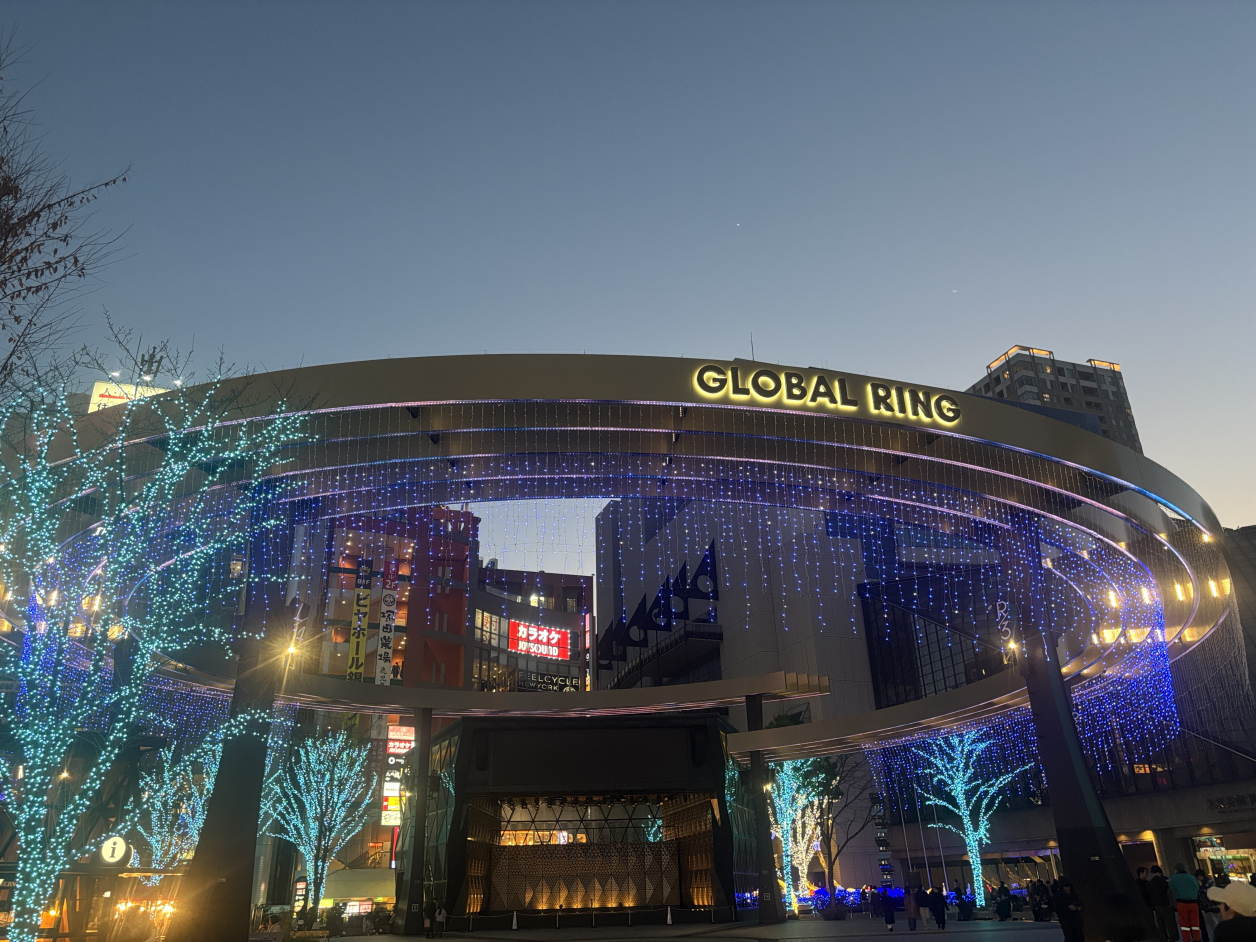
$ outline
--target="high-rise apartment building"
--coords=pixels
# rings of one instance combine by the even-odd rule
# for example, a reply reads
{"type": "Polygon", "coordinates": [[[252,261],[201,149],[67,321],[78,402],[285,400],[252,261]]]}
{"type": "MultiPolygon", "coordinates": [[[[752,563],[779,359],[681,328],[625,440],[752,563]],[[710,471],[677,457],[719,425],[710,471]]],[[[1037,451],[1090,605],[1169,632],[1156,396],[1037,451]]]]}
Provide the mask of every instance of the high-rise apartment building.
{"type": "Polygon", "coordinates": [[[1018,345],[1013,347],[988,365],[986,376],[967,389],[970,394],[999,399],[1091,430],[1142,453],[1142,447],[1128,398],[1119,363],[1093,359],[1081,364],[1057,359],[1052,351],[1018,345]]]}

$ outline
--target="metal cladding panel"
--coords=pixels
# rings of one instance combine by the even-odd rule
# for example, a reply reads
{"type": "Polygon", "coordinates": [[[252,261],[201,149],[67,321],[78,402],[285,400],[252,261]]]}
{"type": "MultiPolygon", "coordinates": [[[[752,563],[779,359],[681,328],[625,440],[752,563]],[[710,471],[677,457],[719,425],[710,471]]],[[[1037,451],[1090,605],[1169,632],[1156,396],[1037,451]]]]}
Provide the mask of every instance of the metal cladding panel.
{"type": "Polygon", "coordinates": [[[713,791],[723,786],[724,763],[720,736],[715,720],[693,719],[677,721],[595,720],[524,723],[513,721],[463,720],[469,746],[467,784],[472,792],[532,795],[575,795],[580,794],[667,791],[713,791]]]}

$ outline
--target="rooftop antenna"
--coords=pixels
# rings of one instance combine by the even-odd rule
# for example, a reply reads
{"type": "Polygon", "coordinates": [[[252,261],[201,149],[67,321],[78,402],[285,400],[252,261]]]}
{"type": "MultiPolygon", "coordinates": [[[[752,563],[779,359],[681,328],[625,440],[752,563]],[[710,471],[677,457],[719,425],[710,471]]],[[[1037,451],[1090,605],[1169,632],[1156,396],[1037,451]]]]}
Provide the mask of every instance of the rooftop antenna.
{"type": "Polygon", "coordinates": [[[755,360],[754,344],[753,337],[753,332],[750,332],[751,361],[755,360]]]}

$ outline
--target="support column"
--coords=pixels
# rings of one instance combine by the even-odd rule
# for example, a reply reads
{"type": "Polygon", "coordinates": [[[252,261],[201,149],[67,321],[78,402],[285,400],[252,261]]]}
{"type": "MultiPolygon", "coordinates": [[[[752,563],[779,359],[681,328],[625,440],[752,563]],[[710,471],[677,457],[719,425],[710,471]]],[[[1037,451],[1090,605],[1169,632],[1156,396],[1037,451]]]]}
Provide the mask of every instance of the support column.
{"type": "MultiPolygon", "coordinates": [[[[167,937],[168,942],[247,942],[252,912],[253,877],[271,717],[283,658],[281,653],[292,624],[292,612],[284,607],[284,582],[265,578],[277,571],[276,561],[285,561],[291,548],[291,525],[279,531],[263,530],[251,541],[235,624],[236,675],[229,715],[233,722],[246,717],[246,728],[225,741],[196,851],[181,882],[179,903],[167,937]]],[[[266,504],[258,511],[263,519],[271,512],[266,504]]]]}
{"type": "Polygon", "coordinates": [[[398,862],[396,904],[393,924],[395,933],[402,935],[418,935],[424,932],[423,922],[427,812],[430,770],[430,759],[433,717],[431,708],[425,708],[416,712],[413,718],[416,744],[412,756],[409,782],[413,812],[409,823],[411,831],[407,850],[398,862]]]}
{"type": "Polygon", "coordinates": [[[1016,590],[1022,642],[1021,672],[1025,678],[1059,846],[1063,876],[1071,879],[1084,905],[1086,942],[1125,942],[1155,938],[1156,928],[1122,853],[1090,774],[1073,716],[1071,698],[1063,680],[1057,656],[1057,635],[1050,596],[1056,587],[1049,583],[1041,562],[1040,541],[1035,527],[1023,544],[1003,546],[1002,563],[1016,590]]]}
{"type": "MultiPolygon", "coordinates": [[[[768,782],[766,764],[760,751],[755,750],[750,753],[751,802],[754,814],[757,864],[759,872],[759,924],[783,923],[786,919],[784,904],[779,888],[774,850],[772,842],[767,790],[768,782]]],[[[759,730],[763,728],[762,694],[746,697],[747,727],[749,731],[759,730]]]]}
{"type": "Polygon", "coordinates": [[[269,722],[277,680],[276,658],[268,658],[263,639],[247,638],[237,642],[237,674],[230,711],[233,720],[257,710],[245,733],[226,740],[196,852],[182,880],[178,910],[167,939],[173,942],[243,942],[248,938],[252,903],[253,876],[263,784],[266,765],[269,722]]]}

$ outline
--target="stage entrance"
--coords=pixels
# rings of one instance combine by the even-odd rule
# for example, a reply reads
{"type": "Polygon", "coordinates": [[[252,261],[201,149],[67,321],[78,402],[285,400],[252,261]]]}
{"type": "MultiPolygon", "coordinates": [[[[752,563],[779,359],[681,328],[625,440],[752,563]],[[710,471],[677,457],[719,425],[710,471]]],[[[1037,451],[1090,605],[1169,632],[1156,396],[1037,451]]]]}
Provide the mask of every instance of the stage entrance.
{"type": "Polygon", "coordinates": [[[432,782],[436,789],[429,803],[425,864],[428,892],[457,916],[521,911],[602,910],[666,907],[713,911],[717,920],[731,919],[734,902],[734,846],[753,837],[733,833],[725,779],[740,774],[728,762],[719,717],[708,714],[661,718],[615,717],[568,719],[462,719],[432,738],[432,782]]]}

